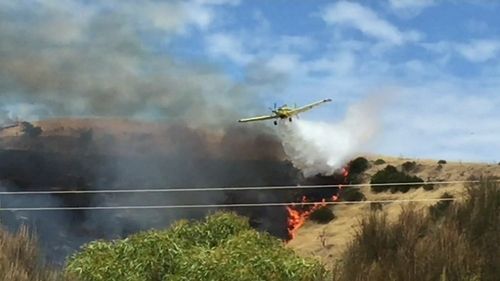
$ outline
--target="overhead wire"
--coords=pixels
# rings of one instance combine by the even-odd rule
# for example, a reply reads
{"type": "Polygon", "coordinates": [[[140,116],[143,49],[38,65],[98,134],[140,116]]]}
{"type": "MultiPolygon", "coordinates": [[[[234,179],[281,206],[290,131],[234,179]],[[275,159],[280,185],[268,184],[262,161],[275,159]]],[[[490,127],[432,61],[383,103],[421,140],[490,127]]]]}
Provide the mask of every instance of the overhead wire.
{"type": "Polygon", "coordinates": [[[265,203],[245,203],[223,204],[202,204],[180,205],[172,205],[130,206],[92,206],[70,207],[42,207],[0,208],[0,211],[50,211],[73,210],[73,211],[80,210],[105,210],[148,209],[175,209],[198,208],[231,208],[254,207],[268,207],[291,206],[306,206],[322,204],[320,205],[341,205],[364,204],[381,203],[379,204],[396,203],[423,202],[456,201],[456,198],[438,198],[432,199],[426,198],[428,199],[405,199],[383,200],[351,201],[334,201],[330,202],[326,201],[306,202],[287,202],[265,203]]]}
{"type": "MultiPolygon", "coordinates": [[[[259,186],[237,187],[230,186],[226,187],[177,188],[159,188],[137,189],[115,189],[71,190],[42,190],[38,191],[34,190],[26,191],[0,191],[0,195],[28,195],[61,194],[87,194],[120,193],[150,193],[173,192],[201,192],[224,191],[239,191],[262,190],[294,190],[313,189],[334,188],[357,187],[384,186],[401,186],[424,185],[444,185],[472,183],[479,183],[479,180],[462,180],[460,181],[440,181],[418,182],[383,183],[377,184],[343,184],[321,185],[306,185],[266,186],[259,186]]],[[[500,180],[495,180],[492,182],[500,182],[500,180]]]]}

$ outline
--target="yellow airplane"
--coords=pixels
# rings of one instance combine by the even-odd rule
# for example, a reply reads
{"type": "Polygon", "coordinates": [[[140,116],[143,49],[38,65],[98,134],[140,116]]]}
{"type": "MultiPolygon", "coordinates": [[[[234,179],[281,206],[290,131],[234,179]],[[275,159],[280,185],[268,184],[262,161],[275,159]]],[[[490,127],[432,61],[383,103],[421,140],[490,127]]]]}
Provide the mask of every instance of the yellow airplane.
{"type": "Polygon", "coordinates": [[[291,108],[286,105],[282,106],[283,107],[276,108],[276,104],[274,104],[274,109],[270,108],[273,113],[272,115],[266,115],[243,119],[237,121],[242,123],[259,121],[275,119],[274,124],[275,125],[279,124],[276,119],[289,119],[290,122],[292,122],[292,117],[309,110],[315,107],[324,103],[331,102],[331,99],[324,99],[324,100],[316,102],[297,108],[291,108]]]}

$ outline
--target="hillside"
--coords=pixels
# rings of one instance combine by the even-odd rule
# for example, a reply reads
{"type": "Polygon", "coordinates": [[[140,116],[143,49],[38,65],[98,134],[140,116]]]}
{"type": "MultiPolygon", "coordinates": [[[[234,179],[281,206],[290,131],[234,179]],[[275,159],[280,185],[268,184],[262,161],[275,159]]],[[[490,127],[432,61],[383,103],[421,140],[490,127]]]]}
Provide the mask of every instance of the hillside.
{"type": "MultiPolygon", "coordinates": [[[[361,217],[369,212],[371,208],[370,204],[358,204],[356,205],[338,205],[331,207],[336,216],[330,223],[323,225],[312,222],[306,222],[302,228],[298,230],[296,238],[287,244],[302,255],[318,257],[328,265],[333,265],[333,261],[339,258],[342,252],[350,241],[361,217]]],[[[363,183],[369,183],[371,176],[388,165],[392,165],[400,169],[402,164],[408,161],[415,161],[418,166],[409,174],[416,175],[426,181],[456,181],[477,179],[483,176],[500,177],[500,165],[480,163],[472,163],[450,162],[440,165],[437,160],[427,160],[399,158],[380,156],[369,156],[370,167],[363,175],[363,183]],[[387,163],[379,165],[374,165],[375,159],[383,159],[387,163]]],[[[461,197],[465,189],[465,184],[450,184],[448,185],[435,185],[433,189],[427,191],[422,188],[412,189],[406,193],[397,192],[393,193],[389,192],[373,193],[369,187],[360,187],[367,200],[429,199],[438,198],[446,192],[457,198],[461,197]]],[[[395,219],[400,213],[402,207],[411,203],[386,203],[382,208],[388,215],[388,219],[395,219]]],[[[428,207],[434,203],[431,202],[413,203],[418,208],[428,207]]]]}
{"type": "MultiPolygon", "coordinates": [[[[231,126],[222,131],[209,128],[192,128],[184,124],[150,123],[120,119],[73,119],[64,118],[33,122],[44,131],[36,138],[25,138],[19,126],[0,131],[0,184],[5,188],[82,188],[149,187],[176,186],[244,186],[298,184],[305,179],[305,184],[332,184],[339,183],[333,177],[303,179],[286,159],[279,140],[265,129],[231,126]]],[[[351,238],[360,217],[371,209],[370,204],[340,205],[332,207],[337,219],[325,225],[307,222],[297,231],[297,236],[287,244],[302,255],[319,257],[328,263],[339,256],[351,238]]],[[[414,160],[418,165],[408,173],[418,176],[426,181],[449,181],[466,180],[483,176],[500,176],[500,166],[492,164],[449,162],[440,166],[436,160],[407,159],[381,156],[370,156],[370,167],[362,175],[362,182],[367,183],[373,174],[391,164],[401,170],[402,163],[414,160]],[[373,162],[381,157],[386,163],[377,165],[373,162]]],[[[122,235],[149,227],[163,227],[175,219],[184,217],[197,218],[205,214],[201,212],[166,212],[159,216],[157,210],[149,213],[120,215],[121,219],[99,217],[98,224],[95,219],[95,214],[87,213],[76,221],[69,219],[68,229],[60,232],[98,232],[99,237],[122,235]],[[143,215],[156,216],[158,223],[143,219],[143,215]],[[111,219],[116,229],[108,229],[111,219]]],[[[108,204],[156,202],[163,204],[167,202],[178,204],[206,203],[289,202],[296,195],[283,192],[260,192],[212,194],[196,194],[192,196],[157,197],[125,197],[106,199],[108,204]]],[[[250,217],[257,227],[283,238],[287,236],[286,226],[287,214],[283,207],[270,208],[240,208],[239,212],[250,217]]],[[[462,184],[436,185],[433,190],[413,189],[406,193],[373,193],[368,186],[360,188],[367,200],[413,199],[439,198],[445,191],[459,198],[464,188],[462,184]]],[[[396,218],[405,203],[393,203],[382,206],[390,218],[396,218]]],[[[92,203],[96,198],[64,198],[64,204],[80,205],[92,203]]],[[[21,200],[22,206],[32,206],[34,202],[21,200]]],[[[415,203],[420,207],[429,206],[430,202],[415,203]]],[[[67,242],[57,239],[51,243],[57,244],[67,242]]]]}

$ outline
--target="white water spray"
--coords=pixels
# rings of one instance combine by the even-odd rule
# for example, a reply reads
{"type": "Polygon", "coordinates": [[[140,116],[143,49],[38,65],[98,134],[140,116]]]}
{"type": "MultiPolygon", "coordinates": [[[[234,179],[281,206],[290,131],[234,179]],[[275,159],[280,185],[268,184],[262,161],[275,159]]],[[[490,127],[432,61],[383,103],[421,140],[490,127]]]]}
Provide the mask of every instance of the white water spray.
{"type": "Polygon", "coordinates": [[[295,167],[301,170],[306,177],[319,174],[326,175],[331,175],[353,157],[360,153],[365,152],[374,139],[376,135],[380,130],[378,117],[381,106],[381,101],[380,97],[376,99],[370,99],[349,108],[347,113],[345,119],[337,123],[314,122],[296,119],[293,123],[282,122],[278,128],[278,132],[286,154],[295,167]]]}

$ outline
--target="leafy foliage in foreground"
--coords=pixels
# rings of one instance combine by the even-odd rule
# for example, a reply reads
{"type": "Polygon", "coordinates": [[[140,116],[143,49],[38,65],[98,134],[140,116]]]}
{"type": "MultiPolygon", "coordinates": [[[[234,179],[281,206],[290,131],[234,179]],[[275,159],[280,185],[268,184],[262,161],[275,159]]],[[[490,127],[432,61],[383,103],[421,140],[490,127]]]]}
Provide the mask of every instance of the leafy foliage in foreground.
{"type": "Polygon", "coordinates": [[[299,258],[291,249],[285,248],[281,241],[265,233],[261,233],[251,229],[246,219],[230,213],[216,213],[202,222],[179,222],[167,230],[143,232],[125,239],[111,242],[97,241],[84,246],[81,251],[70,259],[66,271],[79,277],[82,281],[163,280],[221,280],[253,280],[278,280],[289,281],[324,280],[325,271],[322,265],[315,260],[299,258]]]}
{"type": "MultiPolygon", "coordinates": [[[[423,183],[422,179],[416,176],[410,176],[403,172],[398,171],[397,168],[389,164],[388,166],[374,174],[371,179],[371,184],[399,183],[423,183]]],[[[372,191],[377,192],[381,192],[389,190],[393,193],[399,191],[405,193],[411,188],[417,188],[422,185],[400,185],[396,186],[386,185],[372,185],[371,187],[372,191]]]]}
{"type": "MultiPolygon", "coordinates": [[[[336,265],[334,281],[362,280],[379,281],[406,280],[410,281],[461,280],[471,281],[480,280],[497,280],[500,275],[500,187],[494,182],[483,182],[478,186],[469,188],[465,201],[438,205],[430,208],[430,214],[411,207],[405,208],[397,220],[391,224],[383,212],[373,212],[363,219],[352,242],[344,253],[342,261],[336,265]]],[[[442,198],[449,198],[450,194],[445,194],[442,198]]]]}

